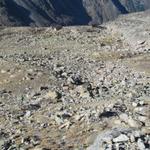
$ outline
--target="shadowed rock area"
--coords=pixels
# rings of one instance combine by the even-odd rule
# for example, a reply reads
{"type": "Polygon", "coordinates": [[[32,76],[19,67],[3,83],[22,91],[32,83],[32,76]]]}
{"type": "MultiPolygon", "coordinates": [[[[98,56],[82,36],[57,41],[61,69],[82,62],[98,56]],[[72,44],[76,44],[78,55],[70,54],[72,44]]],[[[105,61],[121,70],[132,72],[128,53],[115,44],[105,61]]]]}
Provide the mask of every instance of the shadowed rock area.
{"type": "Polygon", "coordinates": [[[83,25],[81,24],[86,24],[89,22],[90,18],[86,12],[85,8],[84,8],[81,0],[72,1],[68,0],[62,0],[64,1],[58,0],[10,0],[2,0],[0,4],[1,16],[1,23],[5,25],[9,24],[9,23],[13,25],[17,24],[25,26],[49,26],[53,24],[72,25],[72,24],[76,25],[78,24],[83,25]],[[4,20],[6,20],[7,17],[8,22],[4,20]]]}
{"type": "Polygon", "coordinates": [[[150,8],[150,1],[148,0],[62,0],[27,0],[0,0],[0,25],[11,26],[49,26],[54,24],[69,25],[86,25],[89,23],[96,24],[100,24],[107,21],[115,19],[118,15],[123,14],[131,13],[132,12],[143,11],[149,8],[150,8]]]}

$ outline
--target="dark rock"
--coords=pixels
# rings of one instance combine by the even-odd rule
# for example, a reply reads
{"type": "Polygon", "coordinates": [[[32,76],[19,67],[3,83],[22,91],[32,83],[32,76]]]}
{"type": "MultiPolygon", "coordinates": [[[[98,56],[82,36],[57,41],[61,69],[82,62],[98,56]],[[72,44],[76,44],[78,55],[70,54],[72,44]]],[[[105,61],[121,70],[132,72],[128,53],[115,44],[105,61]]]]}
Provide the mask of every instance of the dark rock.
{"type": "Polygon", "coordinates": [[[27,105],[22,106],[22,110],[27,110],[31,111],[40,109],[41,107],[42,106],[38,103],[33,104],[35,103],[27,105]]]}
{"type": "Polygon", "coordinates": [[[78,74],[76,74],[71,77],[72,79],[72,84],[78,85],[82,85],[83,84],[82,77],[78,74]]]}
{"type": "Polygon", "coordinates": [[[48,87],[47,86],[44,86],[40,87],[40,89],[41,91],[46,90],[48,90],[48,87]]]}
{"type": "Polygon", "coordinates": [[[115,112],[111,111],[105,111],[99,115],[99,118],[108,118],[113,117],[119,115],[115,112]]]}
{"type": "Polygon", "coordinates": [[[62,29],[64,27],[61,25],[57,24],[53,24],[52,27],[52,29],[58,30],[57,31],[62,29]]]}

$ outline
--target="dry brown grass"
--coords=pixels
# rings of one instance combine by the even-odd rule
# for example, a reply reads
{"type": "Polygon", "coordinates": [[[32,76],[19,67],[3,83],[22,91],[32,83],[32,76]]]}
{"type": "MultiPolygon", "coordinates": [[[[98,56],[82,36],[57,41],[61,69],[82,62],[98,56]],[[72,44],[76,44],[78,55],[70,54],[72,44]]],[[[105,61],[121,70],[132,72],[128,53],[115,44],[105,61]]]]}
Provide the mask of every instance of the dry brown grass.
{"type": "Polygon", "coordinates": [[[123,54],[124,53],[118,52],[95,52],[91,54],[91,58],[95,60],[104,61],[116,60],[122,58],[123,54]]]}

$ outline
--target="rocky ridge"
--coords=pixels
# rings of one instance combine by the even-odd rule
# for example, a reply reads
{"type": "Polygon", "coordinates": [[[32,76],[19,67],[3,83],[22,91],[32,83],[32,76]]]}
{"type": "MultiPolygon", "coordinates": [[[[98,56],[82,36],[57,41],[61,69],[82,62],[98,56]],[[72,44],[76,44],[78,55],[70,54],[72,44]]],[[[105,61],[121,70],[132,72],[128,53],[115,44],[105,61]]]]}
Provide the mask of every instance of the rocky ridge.
{"type": "Polygon", "coordinates": [[[0,0],[0,25],[3,26],[52,26],[57,24],[65,26],[68,25],[79,25],[96,24],[100,24],[107,21],[112,20],[114,20],[118,15],[122,14],[126,14],[134,12],[143,11],[150,8],[150,4],[149,0],[75,0],[77,1],[71,0],[63,0],[63,2],[60,0],[29,0],[31,1],[25,0],[0,0]]]}

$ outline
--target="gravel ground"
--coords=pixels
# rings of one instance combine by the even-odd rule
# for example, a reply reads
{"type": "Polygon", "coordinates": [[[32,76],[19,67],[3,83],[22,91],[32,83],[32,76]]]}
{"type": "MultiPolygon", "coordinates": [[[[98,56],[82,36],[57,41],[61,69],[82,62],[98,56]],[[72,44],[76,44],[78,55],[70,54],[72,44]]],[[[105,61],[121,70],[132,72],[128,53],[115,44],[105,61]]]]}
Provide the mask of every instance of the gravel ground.
{"type": "Polygon", "coordinates": [[[89,150],[148,150],[150,147],[150,61],[150,20],[149,11],[133,14],[126,16],[119,17],[116,21],[108,23],[98,27],[85,26],[71,27],[65,27],[59,30],[52,28],[1,28],[0,31],[0,149],[5,150],[82,150],[86,149],[89,150]]]}

